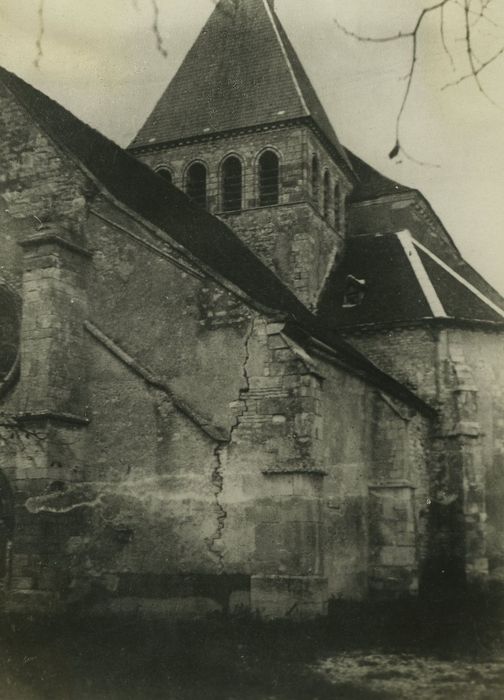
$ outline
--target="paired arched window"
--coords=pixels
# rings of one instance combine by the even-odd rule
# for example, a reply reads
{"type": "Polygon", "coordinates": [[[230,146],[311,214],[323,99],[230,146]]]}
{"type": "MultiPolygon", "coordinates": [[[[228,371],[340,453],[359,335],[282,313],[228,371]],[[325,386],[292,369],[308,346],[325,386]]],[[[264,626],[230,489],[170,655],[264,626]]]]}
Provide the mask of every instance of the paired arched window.
{"type": "Polygon", "coordinates": [[[165,167],[161,167],[156,170],[156,173],[171,184],[172,184],[173,180],[171,171],[167,168],[165,167]]]}
{"type": "Polygon", "coordinates": [[[196,162],[189,166],[186,176],[186,192],[188,196],[194,203],[203,208],[206,208],[207,200],[207,173],[206,168],[202,163],[196,162]]]}
{"type": "Polygon", "coordinates": [[[341,195],[339,183],[336,183],[333,194],[334,200],[333,204],[334,210],[334,226],[337,230],[339,229],[341,206],[341,195]]]}
{"type": "Polygon", "coordinates": [[[259,206],[265,206],[278,204],[279,200],[279,159],[275,151],[267,150],[260,156],[258,165],[259,183],[259,206]]]}
{"type": "Polygon", "coordinates": [[[323,185],[323,215],[326,220],[329,218],[330,210],[330,203],[331,189],[330,176],[328,171],[326,170],[324,174],[323,185]]]}
{"type": "Polygon", "coordinates": [[[235,156],[228,156],[223,163],[222,168],[222,211],[239,211],[242,207],[242,165],[240,160],[235,156]]]}
{"type": "Polygon", "coordinates": [[[311,170],[311,194],[313,202],[318,205],[319,200],[320,178],[320,171],[318,158],[315,154],[312,159],[311,170]]]}

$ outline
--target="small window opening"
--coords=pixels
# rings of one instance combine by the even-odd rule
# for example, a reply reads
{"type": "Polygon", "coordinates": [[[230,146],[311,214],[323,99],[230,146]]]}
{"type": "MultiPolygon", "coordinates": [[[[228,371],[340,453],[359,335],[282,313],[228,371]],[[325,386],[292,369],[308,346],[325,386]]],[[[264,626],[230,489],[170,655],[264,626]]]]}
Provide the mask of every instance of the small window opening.
{"type": "Polygon", "coordinates": [[[277,155],[272,151],[266,151],[260,156],[259,163],[259,202],[260,206],[266,206],[278,204],[279,198],[279,160],[277,155]]]}
{"type": "Polygon", "coordinates": [[[333,205],[334,207],[334,225],[336,229],[339,229],[340,222],[341,204],[341,196],[339,183],[337,183],[334,188],[334,201],[333,205]]]}
{"type": "Polygon", "coordinates": [[[365,293],[366,281],[363,279],[358,279],[352,275],[348,275],[345,281],[345,285],[343,303],[343,308],[352,308],[361,304],[364,298],[365,293]]]}
{"type": "Polygon", "coordinates": [[[207,200],[207,172],[205,166],[200,163],[193,163],[188,169],[187,173],[186,188],[186,192],[188,196],[194,203],[203,208],[206,208],[207,200]]]}
{"type": "Polygon", "coordinates": [[[330,197],[331,193],[330,189],[330,176],[328,171],[326,170],[324,174],[324,178],[323,203],[323,213],[324,219],[328,219],[330,211],[330,197]]]}
{"type": "Polygon", "coordinates": [[[318,206],[319,196],[319,190],[320,186],[319,179],[319,164],[318,159],[315,154],[312,159],[311,178],[311,193],[313,202],[318,206]]]}
{"type": "Polygon", "coordinates": [[[222,207],[223,211],[240,211],[242,207],[242,166],[240,160],[234,156],[229,156],[224,162],[222,170],[222,207]]]}
{"type": "Polygon", "coordinates": [[[171,172],[168,168],[163,167],[156,170],[156,173],[171,184],[173,183],[172,173],[171,172]]]}

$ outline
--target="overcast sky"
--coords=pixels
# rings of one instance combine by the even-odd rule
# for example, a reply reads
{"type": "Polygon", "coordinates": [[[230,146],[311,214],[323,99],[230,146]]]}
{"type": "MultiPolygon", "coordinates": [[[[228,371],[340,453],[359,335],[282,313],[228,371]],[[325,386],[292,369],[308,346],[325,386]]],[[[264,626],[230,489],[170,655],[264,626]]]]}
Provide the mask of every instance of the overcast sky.
{"type": "MultiPolygon", "coordinates": [[[[421,8],[435,3],[419,0],[276,0],[277,12],[301,58],[343,143],[384,173],[424,192],[467,259],[504,294],[504,57],[482,73],[482,83],[498,107],[483,98],[471,80],[447,91],[440,88],[456,76],[440,41],[439,14],[433,15],[421,35],[418,71],[402,125],[402,142],[414,157],[438,167],[420,166],[407,160],[395,163],[386,158],[395,141],[395,118],[402,96],[410,57],[408,40],[387,44],[365,44],[343,35],[334,22],[335,17],[357,33],[380,36],[411,28],[421,8]]],[[[127,145],[156,102],[215,5],[212,0],[160,0],[160,28],[168,55],[164,59],[156,49],[152,28],[152,0],[45,0],[44,53],[38,69],[34,67],[38,0],[0,0],[0,63],[50,95],[86,121],[122,145],[127,145]]],[[[504,1],[494,0],[488,20],[480,20],[474,29],[475,50],[483,61],[504,43],[504,1]]],[[[447,41],[462,74],[466,69],[459,12],[456,7],[447,17],[447,41]]]]}

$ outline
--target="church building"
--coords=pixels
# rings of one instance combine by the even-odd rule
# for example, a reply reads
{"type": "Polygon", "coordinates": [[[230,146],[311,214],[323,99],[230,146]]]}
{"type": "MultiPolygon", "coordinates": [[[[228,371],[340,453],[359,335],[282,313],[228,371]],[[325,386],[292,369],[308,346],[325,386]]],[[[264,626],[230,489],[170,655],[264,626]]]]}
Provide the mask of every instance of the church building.
{"type": "Polygon", "coordinates": [[[325,614],[331,599],[368,600],[447,596],[504,579],[504,300],[463,258],[432,207],[420,192],[386,178],[342,145],[269,0],[220,0],[165,92],[129,147],[123,150],[12,73],[0,68],[0,605],[8,611],[200,616],[249,610],[266,618],[302,618],[325,614]]]}

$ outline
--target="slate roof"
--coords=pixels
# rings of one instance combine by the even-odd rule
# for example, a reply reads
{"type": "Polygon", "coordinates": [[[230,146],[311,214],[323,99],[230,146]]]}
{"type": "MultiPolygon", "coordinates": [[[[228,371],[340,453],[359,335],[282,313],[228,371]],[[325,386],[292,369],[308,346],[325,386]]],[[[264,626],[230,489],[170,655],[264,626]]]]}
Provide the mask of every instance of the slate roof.
{"type": "Polygon", "coordinates": [[[336,150],[348,167],[350,163],[298,57],[279,21],[266,0],[221,0],[188,53],[175,76],[131,144],[130,148],[159,144],[203,135],[283,122],[294,119],[311,118],[336,150]]]}
{"type": "Polygon", "coordinates": [[[349,150],[345,149],[356,177],[357,184],[349,197],[349,202],[356,202],[372,200],[385,196],[396,194],[404,194],[416,191],[393,180],[388,178],[382,174],[349,150]]]}
{"type": "Polygon", "coordinates": [[[438,319],[449,319],[458,321],[481,322],[500,325],[504,324],[504,300],[494,289],[492,295],[488,295],[489,285],[463,261],[455,270],[416,241],[407,231],[397,234],[357,236],[348,240],[343,261],[330,276],[320,300],[318,311],[319,318],[330,328],[400,324],[438,319]],[[353,307],[344,304],[349,275],[365,282],[362,301],[353,307]],[[463,275],[467,268],[473,272],[472,276],[463,275]]]}
{"type": "Polygon", "coordinates": [[[164,231],[196,258],[234,284],[259,304],[284,314],[291,325],[328,346],[345,365],[366,380],[415,407],[422,412],[432,413],[432,409],[418,397],[397,381],[380,370],[307,309],[297,298],[240,240],[223,222],[192,203],[183,193],[107,138],[78,119],[63,107],[10,72],[0,67],[0,81],[53,141],[79,165],[84,167],[107,191],[126,206],[164,231]]]}

